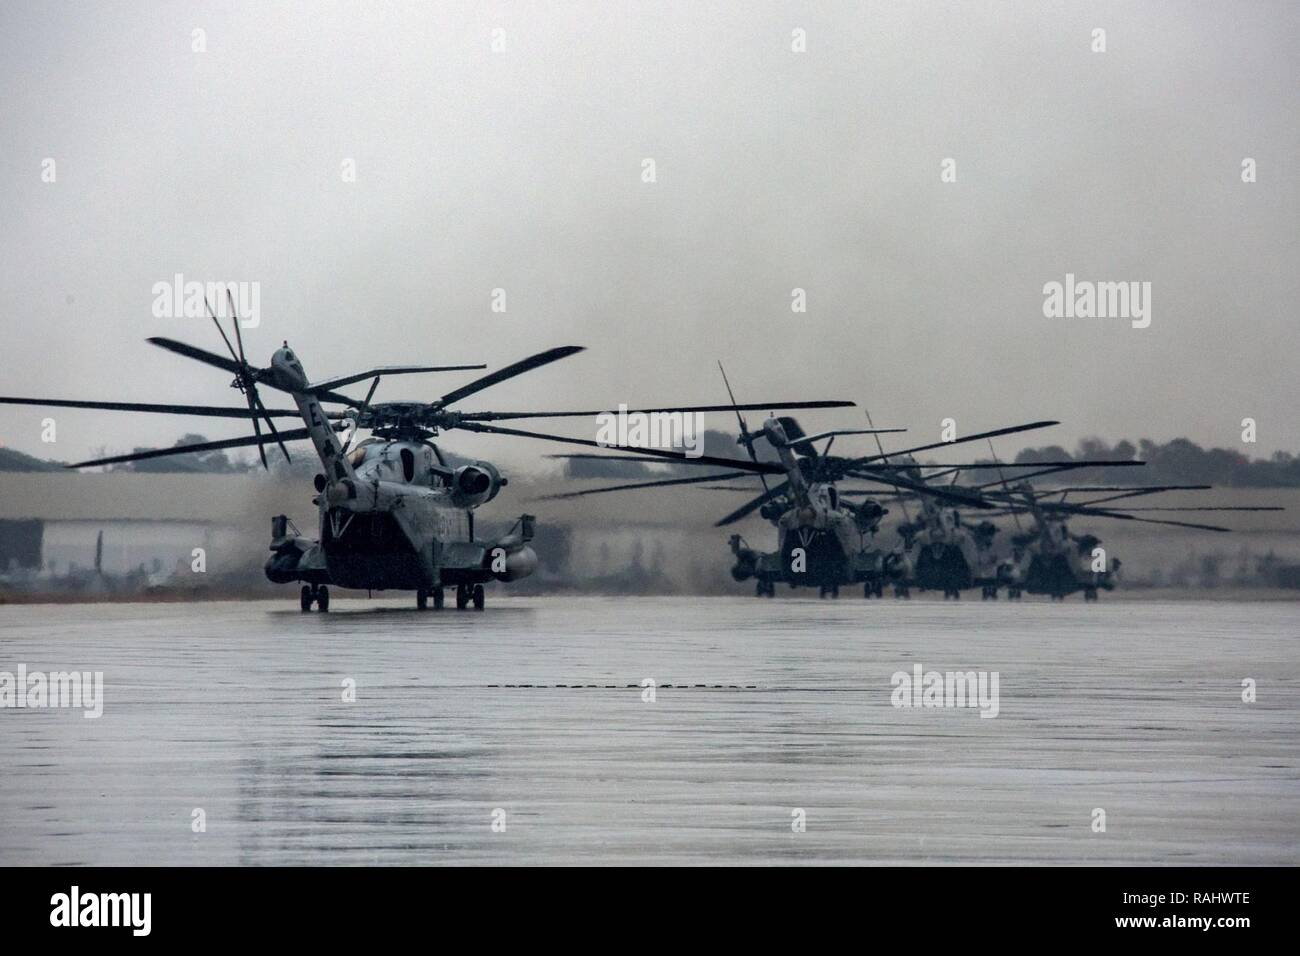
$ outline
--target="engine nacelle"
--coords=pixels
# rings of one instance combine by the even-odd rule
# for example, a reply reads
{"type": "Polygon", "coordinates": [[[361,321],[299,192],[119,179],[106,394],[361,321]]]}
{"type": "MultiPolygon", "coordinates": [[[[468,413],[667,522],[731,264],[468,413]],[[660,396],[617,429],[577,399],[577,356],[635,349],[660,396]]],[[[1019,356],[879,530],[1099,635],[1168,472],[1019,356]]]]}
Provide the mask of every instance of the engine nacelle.
{"type": "Polygon", "coordinates": [[[458,468],[454,471],[451,484],[455,502],[459,507],[473,508],[492,500],[506,482],[494,466],[487,462],[479,461],[458,468]]]}

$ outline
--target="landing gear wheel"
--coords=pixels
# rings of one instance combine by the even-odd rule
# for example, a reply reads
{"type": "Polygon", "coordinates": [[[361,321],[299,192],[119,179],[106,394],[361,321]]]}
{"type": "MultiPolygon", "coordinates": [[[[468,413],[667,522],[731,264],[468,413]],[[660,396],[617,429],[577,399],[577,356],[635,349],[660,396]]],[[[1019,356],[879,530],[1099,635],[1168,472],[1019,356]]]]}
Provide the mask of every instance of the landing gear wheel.
{"type": "Polygon", "coordinates": [[[870,582],[864,584],[863,595],[865,599],[871,599],[875,594],[874,588],[870,582]]]}
{"type": "Polygon", "coordinates": [[[484,609],[485,603],[485,590],[482,584],[477,584],[473,586],[472,594],[472,598],[474,609],[480,611],[484,609]]]}
{"type": "Polygon", "coordinates": [[[470,599],[470,592],[467,585],[459,584],[456,590],[456,606],[458,610],[463,610],[468,606],[470,599]]]}
{"type": "Polygon", "coordinates": [[[318,587],[316,595],[316,603],[319,612],[324,613],[328,612],[329,608],[329,593],[328,589],[324,584],[318,587]]]}
{"type": "Polygon", "coordinates": [[[427,608],[427,602],[428,594],[426,590],[422,588],[418,588],[416,594],[416,601],[417,609],[424,610],[427,608]]]}
{"type": "Polygon", "coordinates": [[[435,587],[432,592],[434,608],[436,610],[443,610],[445,597],[443,587],[435,587]]]}
{"type": "Polygon", "coordinates": [[[301,611],[305,613],[310,611],[314,600],[313,588],[307,585],[303,585],[300,592],[300,605],[301,611]]]}
{"type": "Polygon", "coordinates": [[[1096,588],[1086,588],[1084,591],[1084,597],[1085,601],[1090,602],[1096,601],[1098,598],[1098,593],[1096,588]]]}
{"type": "Polygon", "coordinates": [[[894,593],[896,599],[910,599],[910,588],[907,586],[895,586],[894,593]]]}

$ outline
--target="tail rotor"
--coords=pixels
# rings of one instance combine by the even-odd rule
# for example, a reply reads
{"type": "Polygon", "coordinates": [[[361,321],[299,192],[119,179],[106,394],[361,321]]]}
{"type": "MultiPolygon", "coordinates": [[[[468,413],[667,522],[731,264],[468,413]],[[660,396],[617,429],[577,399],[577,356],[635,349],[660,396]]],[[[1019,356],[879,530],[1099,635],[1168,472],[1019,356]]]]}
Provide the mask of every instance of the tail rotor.
{"type": "Polygon", "coordinates": [[[255,435],[258,439],[257,448],[264,469],[270,469],[264,447],[260,440],[262,435],[260,424],[264,420],[287,462],[292,460],[282,439],[258,394],[257,385],[258,370],[252,367],[246,360],[237,312],[231,292],[227,287],[226,294],[237,346],[237,351],[224,331],[205,295],[204,304],[233,360],[237,364],[236,377],[232,384],[245,397],[250,413],[255,435]]]}

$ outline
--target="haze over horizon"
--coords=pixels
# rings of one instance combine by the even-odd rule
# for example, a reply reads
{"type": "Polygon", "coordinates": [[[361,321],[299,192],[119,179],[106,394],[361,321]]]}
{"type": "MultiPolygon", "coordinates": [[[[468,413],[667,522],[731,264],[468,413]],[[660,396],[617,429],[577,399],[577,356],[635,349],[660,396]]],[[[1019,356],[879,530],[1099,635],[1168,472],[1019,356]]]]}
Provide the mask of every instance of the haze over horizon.
{"type": "MultiPolygon", "coordinates": [[[[199,15],[161,3],[63,8],[23,1],[0,8],[0,75],[7,105],[0,121],[0,395],[240,405],[226,375],[145,344],[155,334],[225,350],[208,320],[153,317],[154,285],[174,277],[260,283],[260,325],[243,333],[255,365],[287,338],[316,380],[379,364],[487,362],[490,370],[555,345],[584,344],[588,351],[471,397],[464,409],[569,409],[726,401],[715,361],[722,358],[740,402],[846,398],[869,408],[876,425],[909,427],[886,447],[937,440],[942,418],[956,418],[959,433],[1054,417],[1062,426],[1000,440],[998,454],[1090,437],[1192,441],[1257,457],[1300,449],[1295,362],[1300,350],[1300,197],[1294,167],[1300,152],[1300,8],[1280,3],[972,6],[832,3],[782,9],[744,4],[358,5],[291,8],[237,2],[199,15]],[[1153,320],[1045,318],[1043,286],[1070,273],[1082,280],[1151,282],[1153,320]],[[1257,420],[1258,444],[1240,442],[1245,417],[1257,420]],[[1091,52],[1093,28],[1106,29],[1107,52],[1091,52]],[[794,288],[806,290],[807,313],[791,312],[794,288]],[[493,289],[505,289],[507,312],[491,311],[493,289]],[[791,51],[793,30],[806,30],[807,52],[791,51]],[[1242,182],[1244,158],[1256,160],[1257,182],[1242,182]],[[956,182],[940,181],[944,159],[955,159],[956,182]],[[194,29],[203,29],[207,52],[192,51],[194,29]],[[643,160],[654,159],[655,182],[643,182],[643,160]]],[[[97,450],[169,445],[187,431],[220,438],[252,433],[246,422],[0,406],[0,443],[43,459],[80,460],[97,450]],[[41,442],[41,419],[56,418],[58,442],[41,442]]],[[[445,444],[457,453],[535,469],[558,445],[451,433],[445,444]]],[[[385,380],[375,400],[431,399],[475,377],[473,372],[385,380]]],[[[862,426],[861,409],[799,414],[808,429],[862,426]]],[[[537,419],[524,427],[594,438],[594,422],[537,419]]],[[[288,397],[265,391],[268,406],[290,408],[288,397]]]]}

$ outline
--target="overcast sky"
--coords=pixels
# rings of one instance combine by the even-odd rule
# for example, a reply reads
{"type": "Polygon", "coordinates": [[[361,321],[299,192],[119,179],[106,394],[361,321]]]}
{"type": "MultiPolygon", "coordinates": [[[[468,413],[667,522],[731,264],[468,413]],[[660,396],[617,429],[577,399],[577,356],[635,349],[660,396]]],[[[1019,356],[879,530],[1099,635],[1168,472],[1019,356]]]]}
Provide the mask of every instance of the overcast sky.
{"type": "MultiPolygon", "coordinates": [[[[1260,455],[1299,448],[1300,222],[1300,9],[1293,3],[837,3],[281,4],[9,3],[0,6],[0,394],[237,404],[225,375],[144,344],[153,334],[223,349],[208,321],[152,316],[154,283],[173,278],[260,282],[261,325],[245,339],[259,365],[287,338],[315,378],[401,361],[506,363],[554,345],[585,344],[589,351],[469,399],[465,408],[594,407],[724,399],[714,360],[722,358],[742,401],[845,397],[868,405],[877,424],[908,426],[919,440],[935,440],[946,416],[966,432],[1048,416],[1065,423],[1031,441],[1072,446],[1081,436],[1186,438],[1260,455]],[[1044,318],[1043,286],[1070,272],[1082,279],[1152,283],[1151,327],[1135,330],[1126,319],[1044,318]],[[1258,445],[1240,445],[1242,418],[1258,420],[1258,445]],[[791,289],[806,289],[807,313],[791,312],[791,289]],[[1256,160],[1258,182],[1242,183],[1243,158],[1256,160]],[[490,311],[494,288],[506,289],[506,314],[490,311]],[[957,182],[941,182],[943,159],[955,159],[957,182]],[[807,52],[791,51],[793,30],[806,30],[807,52]],[[1096,27],[1106,29],[1106,53],[1091,52],[1096,27]],[[205,30],[207,52],[193,52],[193,29],[205,30]],[[656,183],[642,182],[644,159],[654,159],[656,183]]],[[[0,442],[30,453],[70,461],[98,448],[170,443],[187,429],[229,438],[247,425],[107,412],[56,413],[58,443],[40,442],[41,410],[0,407],[0,442]]],[[[521,465],[554,448],[458,434],[447,446],[521,465]]],[[[386,381],[376,399],[432,398],[469,378],[463,374],[386,381]]],[[[810,427],[860,426],[857,412],[805,416],[810,427]]],[[[595,427],[580,421],[537,424],[591,438],[595,427]]]]}

